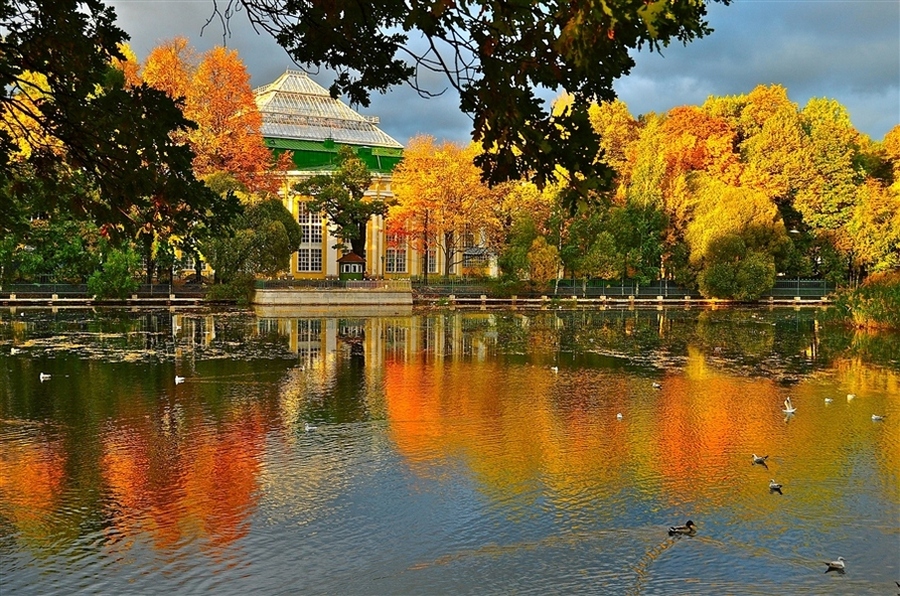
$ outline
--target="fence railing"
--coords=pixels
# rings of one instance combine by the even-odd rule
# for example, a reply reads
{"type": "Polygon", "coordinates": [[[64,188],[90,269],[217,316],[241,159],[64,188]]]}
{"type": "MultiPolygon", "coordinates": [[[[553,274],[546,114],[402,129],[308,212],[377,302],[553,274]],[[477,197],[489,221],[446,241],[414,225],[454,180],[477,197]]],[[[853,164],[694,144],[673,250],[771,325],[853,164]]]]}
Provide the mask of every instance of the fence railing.
{"type": "MultiPolygon", "coordinates": [[[[405,292],[413,291],[421,296],[457,296],[462,297],[497,296],[497,287],[479,280],[439,280],[435,283],[425,284],[423,280],[360,280],[310,279],[306,280],[258,280],[254,286],[258,289],[336,290],[355,290],[405,292]]],[[[558,286],[552,283],[545,287],[511,292],[522,298],[538,298],[542,296],[565,298],[633,297],[637,298],[698,299],[702,297],[698,292],[685,289],[667,280],[657,280],[645,285],[634,282],[604,282],[596,279],[584,284],[577,280],[561,280],[558,286]]],[[[18,283],[0,285],[0,296],[15,295],[22,298],[34,297],[91,298],[86,284],[18,283]]],[[[761,298],[819,300],[835,292],[835,285],[824,280],[810,279],[782,279],[761,298]]],[[[161,298],[170,296],[200,298],[205,295],[207,287],[200,284],[141,284],[134,293],[141,298],[161,298]]]]}
{"type": "Polygon", "coordinates": [[[405,292],[413,291],[410,280],[366,280],[305,279],[301,280],[256,280],[255,289],[274,289],[315,290],[359,290],[405,292]]]}
{"type": "MultiPolygon", "coordinates": [[[[68,298],[90,298],[91,294],[86,284],[27,283],[0,284],[0,295],[14,294],[18,297],[49,297],[55,295],[68,298]]],[[[201,297],[205,295],[206,287],[200,284],[140,284],[133,293],[143,298],[148,297],[166,297],[173,294],[179,297],[201,297]]]]}
{"type": "MultiPolygon", "coordinates": [[[[684,288],[668,280],[655,280],[645,285],[634,281],[614,281],[590,280],[586,283],[576,280],[559,280],[558,286],[553,282],[541,288],[520,289],[515,291],[505,291],[522,298],[537,298],[542,296],[566,298],[598,298],[609,297],[616,298],[629,297],[642,298],[701,299],[702,295],[697,291],[684,288]]],[[[797,297],[807,300],[819,300],[835,292],[835,285],[824,280],[806,279],[778,279],[771,290],[763,294],[761,299],[792,299],[797,297]]],[[[414,280],[413,285],[414,291],[421,295],[470,297],[483,295],[490,296],[497,294],[497,288],[478,280],[441,280],[426,284],[421,280],[414,280]]]]}

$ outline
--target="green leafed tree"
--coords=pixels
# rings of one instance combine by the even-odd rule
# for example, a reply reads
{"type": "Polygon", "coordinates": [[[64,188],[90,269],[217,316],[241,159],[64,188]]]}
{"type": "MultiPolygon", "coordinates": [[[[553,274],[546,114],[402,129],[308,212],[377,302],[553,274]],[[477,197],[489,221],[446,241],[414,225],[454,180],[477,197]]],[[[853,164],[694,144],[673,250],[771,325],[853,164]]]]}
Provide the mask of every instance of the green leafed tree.
{"type": "Polygon", "coordinates": [[[774,286],[775,278],[775,265],[773,256],[763,251],[749,250],[747,244],[740,235],[731,233],[717,238],[711,242],[708,248],[709,252],[704,268],[698,276],[698,283],[701,294],[707,297],[747,301],[756,300],[774,286]]]}
{"type": "Polygon", "coordinates": [[[129,248],[119,249],[113,248],[107,252],[105,259],[101,267],[91,275],[87,282],[88,291],[99,298],[125,299],[135,291],[138,287],[137,277],[140,260],[138,254],[129,248]]]}
{"type": "Polygon", "coordinates": [[[365,194],[371,184],[372,177],[364,162],[358,158],[351,147],[344,146],[339,149],[336,161],[336,170],[332,173],[313,176],[295,185],[294,189],[301,194],[312,197],[307,207],[314,212],[323,212],[334,227],[338,242],[334,247],[340,250],[345,250],[349,247],[350,251],[364,258],[367,235],[367,224],[373,215],[386,215],[388,208],[387,202],[379,198],[366,198],[365,194]]]}
{"type": "Polygon", "coordinates": [[[300,242],[301,234],[300,226],[279,199],[268,199],[251,205],[235,220],[233,234],[225,237],[208,237],[200,243],[200,250],[215,271],[218,282],[227,284],[242,277],[272,277],[289,268],[291,256],[300,242]]]}

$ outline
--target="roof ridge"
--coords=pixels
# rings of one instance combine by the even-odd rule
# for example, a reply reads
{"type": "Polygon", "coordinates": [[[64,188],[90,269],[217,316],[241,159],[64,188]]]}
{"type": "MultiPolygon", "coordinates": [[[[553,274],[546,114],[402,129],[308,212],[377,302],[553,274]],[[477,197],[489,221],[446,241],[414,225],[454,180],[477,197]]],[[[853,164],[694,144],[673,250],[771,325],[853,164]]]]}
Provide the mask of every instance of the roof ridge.
{"type": "Polygon", "coordinates": [[[259,110],[263,118],[263,137],[320,141],[327,138],[351,144],[398,148],[404,147],[377,126],[378,118],[364,116],[345,104],[339,99],[331,97],[327,90],[316,82],[304,71],[288,69],[272,83],[254,89],[254,93],[259,110]]]}

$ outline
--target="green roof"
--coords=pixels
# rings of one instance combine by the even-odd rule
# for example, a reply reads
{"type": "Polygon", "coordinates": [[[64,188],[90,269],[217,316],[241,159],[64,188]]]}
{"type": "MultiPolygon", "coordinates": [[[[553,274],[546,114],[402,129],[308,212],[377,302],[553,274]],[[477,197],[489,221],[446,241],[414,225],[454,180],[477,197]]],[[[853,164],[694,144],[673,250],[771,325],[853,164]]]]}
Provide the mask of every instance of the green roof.
{"type": "Polygon", "coordinates": [[[277,154],[286,151],[291,153],[293,162],[298,169],[307,171],[314,170],[329,170],[334,168],[334,164],[338,149],[342,146],[348,146],[353,147],[358,157],[363,160],[369,170],[374,172],[385,173],[390,172],[402,159],[402,149],[389,147],[375,147],[337,143],[330,139],[323,141],[315,141],[295,139],[273,138],[265,138],[265,144],[277,154]]]}

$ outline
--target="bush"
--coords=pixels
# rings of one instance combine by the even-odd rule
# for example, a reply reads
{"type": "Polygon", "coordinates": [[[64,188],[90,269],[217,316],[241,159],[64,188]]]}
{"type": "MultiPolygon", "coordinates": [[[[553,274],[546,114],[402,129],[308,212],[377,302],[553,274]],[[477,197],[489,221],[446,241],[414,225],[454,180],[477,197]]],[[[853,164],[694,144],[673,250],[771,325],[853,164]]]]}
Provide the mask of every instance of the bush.
{"type": "Polygon", "coordinates": [[[255,280],[254,276],[247,274],[236,274],[234,278],[227,283],[215,284],[208,289],[206,296],[206,300],[212,302],[234,302],[240,306],[248,306],[251,302],[254,290],[255,280]]]}
{"type": "Polygon", "coordinates": [[[848,312],[854,324],[860,327],[900,329],[900,271],[870,275],[861,286],[840,296],[838,300],[838,306],[848,312]]]}
{"type": "Polygon", "coordinates": [[[88,279],[87,284],[89,292],[98,298],[105,299],[125,299],[137,290],[139,285],[136,278],[140,261],[139,255],[130,249],[124,251],[113,249],[108,255],[100,270],[94,272],[88,279]]]}
{"type": "Polygon", "coordinates": [[[749,250],[741,237],[734,235],[727,235],[711,242],[708,256],[704,267],[697,279],[700,292],[706,297],[751,301],[756,300],[774,286],[775,276],[774,256],[767,253],[749,250]]]}

